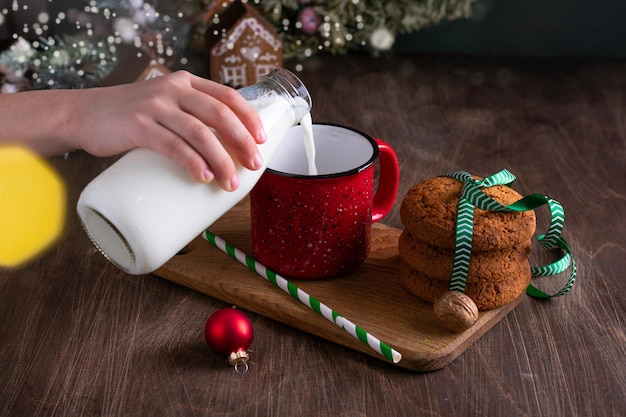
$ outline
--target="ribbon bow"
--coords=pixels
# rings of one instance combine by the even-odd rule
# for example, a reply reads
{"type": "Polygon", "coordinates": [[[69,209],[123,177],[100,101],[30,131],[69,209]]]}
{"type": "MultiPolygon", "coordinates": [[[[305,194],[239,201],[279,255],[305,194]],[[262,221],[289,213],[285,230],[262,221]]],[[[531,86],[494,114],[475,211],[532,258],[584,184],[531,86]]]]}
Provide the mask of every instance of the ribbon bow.
{"type": "Polygon", "coordinates": [[[445,174],[441,176],[454,178],[464,183],[459,201],[455,237],[455,250],[449,290],[454,291],[464,292],[467,280],[472,245],[474,217],[474,207],[490,211],[522,211],[533,210],[548,203],[550,211],[550,224],[546,233],[537,237],[543,248],[548,250],[558,248],[564,250],[564,255],[558,260],[550,264],[531,268],[532,277],[557,275],[563,272],[571,265],[571,270],[569,279],[563,288],[556,293],[551,295],[542,291],[530,284],[526,290],[528,295],[538,298],[548,298],[561,296],[567,293],[573,286],[576,276],[576,265],[567,242],[561,236],[564,225],[564,210],[559,202],[547,196],[539,194],[532,194],[524,197],[513,203],[506,206],[499,203],[487,195],[482,189],[497,185],[510,185],[516,178],[512,173],[505,169],[482,180],[475,180],[468,172],[460,171],[445,174]]]}

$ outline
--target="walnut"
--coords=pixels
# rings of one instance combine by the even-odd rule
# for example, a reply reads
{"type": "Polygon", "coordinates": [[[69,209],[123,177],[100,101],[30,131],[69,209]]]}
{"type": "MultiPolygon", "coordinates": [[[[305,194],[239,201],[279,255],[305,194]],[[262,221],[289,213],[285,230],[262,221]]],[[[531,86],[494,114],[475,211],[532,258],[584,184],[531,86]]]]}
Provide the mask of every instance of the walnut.
{"type": "Polygon", "coordinates": [[[435,300],[433,307],[435,316],[446,329],[456,332],[462,332],[468,329],[474,325],[478,318],[478,310],[474,301],[469,297],[463,293],[456,291],[448,291],[435,300]]]}

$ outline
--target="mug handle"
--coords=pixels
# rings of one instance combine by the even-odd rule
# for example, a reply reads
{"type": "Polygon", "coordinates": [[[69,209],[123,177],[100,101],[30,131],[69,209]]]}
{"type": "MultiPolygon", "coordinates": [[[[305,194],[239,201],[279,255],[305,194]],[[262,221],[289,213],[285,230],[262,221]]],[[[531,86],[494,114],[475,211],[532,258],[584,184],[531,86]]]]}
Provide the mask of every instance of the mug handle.
{"type": "Polygon", "coordinates": [[[380,164],[379,183],[373,199],[372,220],[373,223],[380,221],[390,212],[396,200],[399,184],[399,175],[400,177],[398,157],[392,147],[384,141],[378,138],[374,138],[379,148],[379,160],[380,164]]]}

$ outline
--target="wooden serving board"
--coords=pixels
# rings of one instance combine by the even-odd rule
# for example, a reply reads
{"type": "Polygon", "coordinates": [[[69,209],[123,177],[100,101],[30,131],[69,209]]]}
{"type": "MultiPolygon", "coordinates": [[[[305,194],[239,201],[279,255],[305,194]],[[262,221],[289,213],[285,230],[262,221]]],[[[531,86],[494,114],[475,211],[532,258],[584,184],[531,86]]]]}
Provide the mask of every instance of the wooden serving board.
{"type": "MultiPolygon", "coordinates": [[[[429,371],[444,368],[523,300],[523,295],[514,302],[500,308],[480,313],[477,324],[461,334],[448,331],[438,324],[431,306],[409,293],[398,283],[399,259],[397,244],[401,230],[375,223],[372,232],[371,256],[358,269],[346,276],[323,280],[290,280],[297,286],[402,354],[402,360],[395,365],[418,371],[429,371]]],[[[232,258],[199,237],[160,269],[156,271],[156,275],[199,292],[232,304],[377,358],[392,363],[364,344],[232,258]]],[[[245,199],[210,227],[210,231],[252,256],[250,238],[249,202],[245,199]]]]}

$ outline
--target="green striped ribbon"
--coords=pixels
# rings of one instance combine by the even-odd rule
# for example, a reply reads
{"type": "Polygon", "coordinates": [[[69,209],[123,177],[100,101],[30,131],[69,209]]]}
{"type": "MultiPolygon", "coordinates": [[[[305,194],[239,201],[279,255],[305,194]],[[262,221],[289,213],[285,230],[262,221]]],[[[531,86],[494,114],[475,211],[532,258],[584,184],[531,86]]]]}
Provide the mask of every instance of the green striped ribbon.
{"type": "Polygon", "coordinates": [[[559,275],[571,266],[570,276],[564,287],[559,291],[551,295],[544,292],[530,284],[525,292],[529,295],[538,298],[547,298],[561,296],[569,292],[575,282],[576,274],[576,265],[569,247],[565,239],[561,236],[564,225],[564,210],[559,202],[547,196],[539,194],[532,194],[524,197],[513,203],[506,206],[499,203],[484,193],[482,189],[496,185],[509,185],[517,178],[506,169],[481,180],[476,180],[467,172],[459,171],[441,175],[454,178],[464,183],[459,200],[456,226],[454,258],[449,290],[464,292],[467,280],[473,235],[474,207],[490,211],[522,211],[533,210],[548,203],[550,211],[550,222],[547,233],[536,237],[544,249],[562,249],[564,254],[560,259],[550,264],[531,268],[532,277],[547,276],[559,275]]]}

